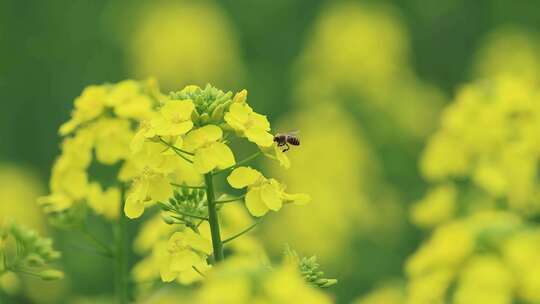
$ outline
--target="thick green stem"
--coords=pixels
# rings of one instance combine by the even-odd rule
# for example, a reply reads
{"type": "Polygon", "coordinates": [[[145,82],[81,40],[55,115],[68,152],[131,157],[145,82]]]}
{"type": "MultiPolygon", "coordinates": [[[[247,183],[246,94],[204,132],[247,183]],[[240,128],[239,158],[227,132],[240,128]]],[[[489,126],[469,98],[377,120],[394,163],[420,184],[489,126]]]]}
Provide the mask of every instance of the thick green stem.
{"type": "Polygon", "coordinates": [[[204,177],[205,177],[206,190],[208,206],[208,221],[210,226],[214,258],[215,263],[218,263],[223,260],[223,245],[220,234],[220,229],[218,217],[216,207],[214,190],[213,185],[213,178],[211,173],[207,173],[204,177]]]}
{"type": "Polygon", "coordinates": [[[128,304],[128,279],[127,266],[126,227],[126,218],[122,211],[121,211],[117,222],[114,228],[115,242],[116,247],[115,252],[115,289],[116,303],[121,304],[128,304]]]}

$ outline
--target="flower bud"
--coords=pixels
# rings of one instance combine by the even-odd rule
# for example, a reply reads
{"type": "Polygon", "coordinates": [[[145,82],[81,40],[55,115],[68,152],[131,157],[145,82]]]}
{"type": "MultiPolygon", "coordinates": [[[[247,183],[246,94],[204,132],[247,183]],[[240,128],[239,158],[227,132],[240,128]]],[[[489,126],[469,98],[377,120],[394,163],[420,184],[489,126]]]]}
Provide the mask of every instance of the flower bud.
{"type": "Polygon", "coordinates": [[[60,271],[52,269],[47,269],[49,270],[40,271],[42,272],[38,273],[39,277],[43,280],[48,281],[59,280],[64,278],[64,273],[60,271]]]}
{"type": "Polygon", "coordinates": [[[239,92],[234,96],[233,101],[233,102],[238,103],[242,103],[246,101],[248,92],[246,91],[248,90],[243,89],[243,90],[239,92]]]}
{"type": "Polygon", "coordinates": [[[43,266],[45,262],[41,256],[37,254],[33,253],[31,255],[30,253],[26,259],[28,266],[33,267],[38,267],[43,266]]]}

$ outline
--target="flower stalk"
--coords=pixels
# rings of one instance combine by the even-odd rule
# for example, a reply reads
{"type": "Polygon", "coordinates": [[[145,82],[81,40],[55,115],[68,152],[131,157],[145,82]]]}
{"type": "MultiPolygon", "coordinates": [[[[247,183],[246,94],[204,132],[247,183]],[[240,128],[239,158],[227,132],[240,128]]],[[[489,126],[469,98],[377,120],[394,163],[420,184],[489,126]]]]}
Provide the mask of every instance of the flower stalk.
{"type": "Polygon", "coordinates": [[[116,247],[115,252],[115,290],[116,302],[120,304],[128,304],[128,279],[127,266],[126,229],[126,219],[125,215],[121,212],[114,228],[115,242],[116,247]]]}
{"type": "Polygon", "coordinates": [[[223,250],[223,245],[220,234],[220,230],[219,221],[217,213],[216,206],[215,196],[213,184],[213,178],[211,172],[204,175],[206,187],[207,200],[208,204],[208,221],[210,226],[212,243],[214,258],[214,263],[218,263],[224,259],[223,250]]]}

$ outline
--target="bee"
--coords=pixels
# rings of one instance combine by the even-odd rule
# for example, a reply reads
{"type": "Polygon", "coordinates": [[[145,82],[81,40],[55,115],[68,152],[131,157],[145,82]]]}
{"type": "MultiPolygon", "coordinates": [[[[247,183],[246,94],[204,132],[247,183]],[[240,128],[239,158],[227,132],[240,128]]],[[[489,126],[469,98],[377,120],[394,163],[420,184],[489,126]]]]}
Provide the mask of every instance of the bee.
{"type": "Polygon", "coordinates": [[[297,135],[298,135],[299,131],[293,131],[295,132],[281,133],[277,133],[274,137],[274,142],[276,142],[278,147],[282,147],[285,146],[285,148],[281,151],[283,152],[287,152],[290,148],[289,144],[291,145],[298,146],[300,145],[300,141],[297,135]]]}

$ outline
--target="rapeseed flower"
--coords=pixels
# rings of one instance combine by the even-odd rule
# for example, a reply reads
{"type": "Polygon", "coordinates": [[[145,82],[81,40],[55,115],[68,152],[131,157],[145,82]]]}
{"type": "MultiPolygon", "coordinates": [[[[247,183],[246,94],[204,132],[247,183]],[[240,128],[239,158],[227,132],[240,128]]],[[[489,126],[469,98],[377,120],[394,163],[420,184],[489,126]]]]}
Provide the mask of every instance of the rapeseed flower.
{"type": "Polygon", "coordinates": [[[173,189],[166,175],[155,171],[147,167],[143,172],[143,174],[134,180],[124,206],[124,211],[127,217],[132,218],[137,218],[142,215],[146,206],[156,202],[169,200],[173,193],[173,189]]]}
{"type": "Polygon", "coordinates": [[[184,140],[184,149],[194,153],[193,162],[194,168],[201,174],[207,173],[215,169],[224,169],[235,164],[235,159],[233,153],[227,145],[220,141],[222,138],[223,133],[222,129],[215,125],[207,125],[192,131],[187,134],[184,140]]]}
{"type": "Polygon", "coordinates": [[[206,261],[207,256],[212,253],[211,241],[205,238],[189,229],[180,232],[175,232],[168,241],[165,254],[163,258],[160,262],[160,271],[161,277],[164,282],[169,282],[177,279],[183,283],[188,283],[192,281],[196,278],[202,278],[198,272],[206,272],[208,265],[206,261]]]}
{"type": "Polygon", "coordinates": [[[259,172],[249,167],[239,167],[231,172],[227,179],[229,183],[232,187],[237,189],[248,188],[245,199],[246,206],[251,214],[259,217],[264,215],[270,210],[275,211],[279,211],[283,204],[289,203],[304,204],[308,203],[312,199],[306,194],[289,194],[284,192],[285,186],[274,179],[267,179],[259,172]]]}
{"type": "Polygon", "coordinates": [[[273,135],[269,133],[270,129],[270,124],[265,116],[257,113],[245,102],[235,102],[230,105],[229,111],[225,114],[224,118],[228,125],[241,136],[245,136],[248,140],[256,144],[261,147],[270,147],[273,143],[273,135]]]}

